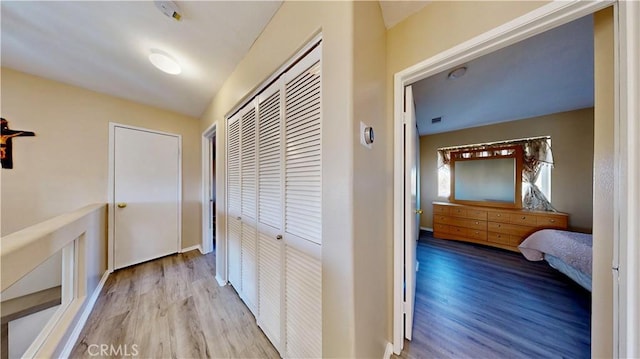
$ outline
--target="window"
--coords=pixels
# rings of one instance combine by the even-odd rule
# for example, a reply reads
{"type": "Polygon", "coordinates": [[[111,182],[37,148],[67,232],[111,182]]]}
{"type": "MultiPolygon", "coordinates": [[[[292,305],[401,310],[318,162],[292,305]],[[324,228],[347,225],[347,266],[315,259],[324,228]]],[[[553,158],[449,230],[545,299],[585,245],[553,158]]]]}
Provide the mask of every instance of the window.
{"type": "Polygon", "coordinates": [[[442,154],[439,150],[437,154],[438,158],[438,171],[437,175],[438,185],[438,189],[437,193],[438,197],[443,197],[448,198],[450,195],[450,171],[449,164],[444,164],[444,159],[442,154]]]}

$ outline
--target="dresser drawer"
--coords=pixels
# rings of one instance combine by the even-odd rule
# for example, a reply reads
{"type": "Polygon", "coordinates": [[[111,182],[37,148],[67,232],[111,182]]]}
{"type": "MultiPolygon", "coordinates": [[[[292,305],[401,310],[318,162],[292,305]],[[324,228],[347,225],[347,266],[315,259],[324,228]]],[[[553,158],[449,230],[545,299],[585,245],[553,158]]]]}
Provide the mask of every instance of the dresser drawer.
{"type": "Polygon", "coordinates": [[[522,236],[510,235],[510,245],[514,246],[515,247],[519,246],[527,237],[528,236],[522,236]]]}
{"type": "Polygon", "coordinates": [[[501,244],[506,245],[511,245],[510,238],[511,235],[503,233],[489,232],[487,238],[489,242],[501,244]]]}
{"type": "Polygon", "coordinates": [[[459,218],[451,217],[450,220],[450,224],[456,226],[474,229],[486,230],[486,221],[459,218]]]}
{"type": "Polygon", "coordinates": [[[494,222],[488,222],[487,229],[489,232],[493,232],[513,235],[520,236],[525,236],[535,231],[536,229],[535,227],[519,226],[520,225],[509,224],[494,222]]]}
{"type": "Polygon", "coordinates": [[[535,215],[528,214],[524,213],[520,213],[522,214],[510,214],[509,218],[509,222],[513,224],[527,225],[532,226],[536,226],[537,224],[537,219],[535,215]]]}
{"type": "Polygon", "coordinates": [[[567,217],[563,216],[536,216],[536,224],[537,226],[549,228],[550,227],[563,228],[567,228],[567,217]]]}
{"type": "Polygon", "coordinates": [[[481,210],[471,209],[467,209],[466,218],[475,219],[486,221],[487,219],[487,211],[481,210]]]}
{"type": "Polygon", "coordinates": [[[458,207],[453,207],[451,208],[450,209],[450,213],[448,213],[452,216],[458,217],[462,217],[466,218],[467,216],[467,209],[458,207]]]}
{"type": "Polygon", "coordinates": [[[450,226],[449,229],[449,233],[457,236],[468,237],[468,232],[471,231],[466,228],[454,226],[450,226]]]}
{"type": "Polygon", "coordinates": [[[487,218],[489,221],[498,222],[508,222],[509,220],[510,213],[506,212],[495,212],[491,211],[493,212],[488,212],[488,214],[487,218]]]}
{"type": "Polygon", "coordinates": [[[467,229],[467,233],[468,237],[473,239],[480,240],[487,240],[487,232],[484,230],[467,229]]]}
{"type": "Polygon", "coordinates": [[[447,217],[450,213],[450,207],[446,206],[438,205],[434,205],[433,207],[434,215],[447,215],[447,217]]]}
{"type": "Polygon", "coordinates": [[[443,224],[450,224],[453,218],[448,216],[442,215],[434,215],[433,220],[435,225],[436,223],[443,224]]]}
{"type": "Polygon", "coordinates": [[[434,232],[437,233],[449,233],[449,225],[438,223],[434,223],[434,232]]]}

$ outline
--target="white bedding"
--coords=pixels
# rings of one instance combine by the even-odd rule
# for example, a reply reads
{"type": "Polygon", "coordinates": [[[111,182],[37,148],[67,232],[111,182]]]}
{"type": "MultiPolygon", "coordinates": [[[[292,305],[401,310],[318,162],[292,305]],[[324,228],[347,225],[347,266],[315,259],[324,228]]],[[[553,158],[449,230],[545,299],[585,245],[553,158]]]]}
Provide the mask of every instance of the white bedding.
{"type": "Polygon", "coordinates": [[[560,260],[569,266],[585,274],[590,278],[592,274],[592,235],[588,234],[558,230],[548,229],[544,229],[533,233],[522,242],[518,248],[527,259],[533,261],[539,261],[544,259],[545,254],[550,255],[560,260]]]}

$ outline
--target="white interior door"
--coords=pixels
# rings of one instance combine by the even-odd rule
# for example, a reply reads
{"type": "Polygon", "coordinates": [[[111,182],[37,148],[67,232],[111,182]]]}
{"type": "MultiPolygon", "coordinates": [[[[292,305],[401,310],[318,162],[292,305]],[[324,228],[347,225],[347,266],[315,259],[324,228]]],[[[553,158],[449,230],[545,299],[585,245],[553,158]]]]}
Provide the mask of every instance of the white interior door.
{"type": "Polygon", "coordinates": [[[417,240],[419,235],[418,184],[419,144],[419,138],[417,130],[412,90],[412,86],[407,86],[405,90],[405,123],[404,132],[405,154],[405,169],[404,173],[405,183],[405,236],[404,240],[405,254],[405,267],[404,271],[405,275],[405,338],[411,341],[414,312],[417,261],[416,257],[417,245],[417,240]]]}
{"type": "Polygon", "coordinates": [[[113,202],[115,206],[114,221],[114,268],[117,269],[178,252],[180,240],[180,138],[176,135],[164,134],[138,129],[114,126],[114,195],[113,202]]]}

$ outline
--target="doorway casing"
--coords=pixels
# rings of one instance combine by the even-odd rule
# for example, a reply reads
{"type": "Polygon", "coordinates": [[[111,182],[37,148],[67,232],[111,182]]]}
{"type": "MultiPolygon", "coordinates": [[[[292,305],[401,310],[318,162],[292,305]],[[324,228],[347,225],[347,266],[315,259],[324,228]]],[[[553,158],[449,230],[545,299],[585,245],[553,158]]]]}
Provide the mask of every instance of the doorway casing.
{"type": "Polygon", "coordinates": [[[403,257],[404,191],[403,168],[404,159],[403,138],[403,112],[404,88],[418,81],[548,30],[613,5],[616,36],[614,44],[616,53],[615,86],[615,139],[614,208],[618,209],[614,214],[615,229],[613,236],[614,256],[612,266],[614,273],[619,275],[619,285],[614,285],[613,342],[613,357],[636,357],[640,356],[640,279],[640,266],[636,260],[640,255],[640,226],[631,219],[640,217],[640,124],[640,34],[637,18],[640,18],[640,2],[623,2],[603,1],[599,2],[552,2],[498,27],[425,60],[395,74],[393,87],[394,155],[394,223],[393,300],[393,352],[400,355],[403,345],[403,281],[404,261],[403,257]]]}
{"type": "MultiPolygon", "coordinates": [[[[219,221],[214,224],[214,228],[210,228],[211,219],[215,214],[216,208],[211,206],[212,193],[214,189],[217,198],[219,192],[217,188],[213,189],[212,183],[213,173],[216,173],[216,179],[218,171],[213,166],[212,160],[215,153],[216,157],[220,152],[217,127],[215,122],[202,133],[202,151],[202,193],[202,242],[200,247],[203,254],[210,253],[213,249],[213,233],[215,233],[215,238],[220,238],[219,221]],[[216,148],[211,146],[212,140],[216,148]]],[[[226,284],[227,280],[226,275],[226,241],[220,241],[216,243],[216,279],[221,286],[226,284]]],[[[217,166],[219,161],[215,160],[215,166],[217,166]]],[[[218,186],[218,181],[216,181],[216,187],[218,186]]]]}

